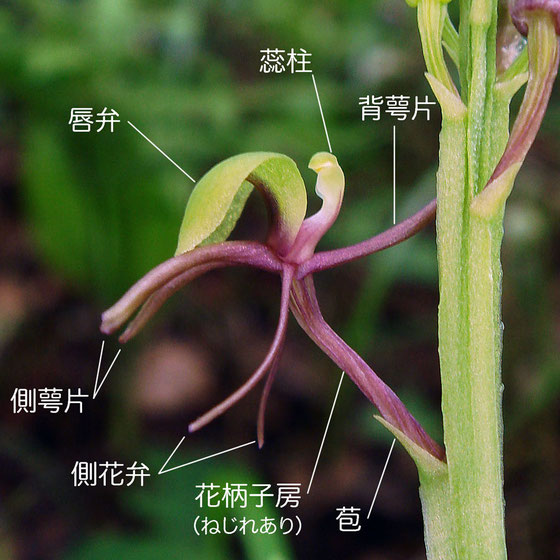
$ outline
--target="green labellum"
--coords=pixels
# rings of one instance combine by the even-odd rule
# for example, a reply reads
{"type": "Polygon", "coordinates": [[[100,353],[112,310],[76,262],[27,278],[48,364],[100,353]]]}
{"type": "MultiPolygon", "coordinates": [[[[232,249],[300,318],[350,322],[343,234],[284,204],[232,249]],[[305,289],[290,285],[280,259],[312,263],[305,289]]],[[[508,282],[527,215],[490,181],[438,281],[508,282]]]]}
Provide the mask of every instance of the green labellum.
{"type": "Polygon", "coordinates": [[[257,187],[265,199],[271,220],[268,243],[281,254],[285,254],[295,239],[306,213],[306,192],[303,180],[294,161],[282,154],[263,152],[255,152],[234,156],[216,165],[205,174],[195,186],[187,205],[180,230],[176,254],[183,253],[201,245],[221,242],[228,238],[240,216],[253,187],[257,187]]]}

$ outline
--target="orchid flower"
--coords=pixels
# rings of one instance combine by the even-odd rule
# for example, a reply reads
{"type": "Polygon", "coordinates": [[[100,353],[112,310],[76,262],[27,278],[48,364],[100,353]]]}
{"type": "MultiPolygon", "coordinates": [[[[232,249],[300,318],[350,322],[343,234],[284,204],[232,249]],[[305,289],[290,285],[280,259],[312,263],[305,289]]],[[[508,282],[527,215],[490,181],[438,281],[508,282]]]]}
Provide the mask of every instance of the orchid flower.
{"type": "Polygon", "coordinates": [[[434,218],[435,200],[408,219],[361,243],[341,249],[315,253],[315,247],[337,218],[342,202],[345,184],[344,175],[334,155],[322,151],[311,158],[309,167],[317,173],[316,192],[323,202],[320,211],[304,220],[307,202],[304,183],[294,162],[284,155],[272,153],[249,153],[232,157],[215,166],[196,184],[188,203],[180,232],[176,255],[158,266],[140,280],[114,305],[102,315],[101,331],[109,335],[120,328],[140,308],[119,339],[122,344],[134,337],[171,295],[199,276],[211,270],[242,264],[279,274],[281,278],[281,291],[279,321],[270,347],[262,362],[245,383],[226,399],[191,424],[188,431],[198,430],[239,401],[267,375],[258,415],[258,442],[263,445],[265,407],[284,344],[290,310],[306,333],[354,382],[379,411],[384,421],[415,444],[439,460],[444,461],[444,451],[424,430],[394,393],[350,346],[339,337],[323,318],[315,292],[313,274],[376,252],[396,244],[410,237],[434,218]],[[264,197],[271,221],[266,243],[226,241],[241,213],[248,197],[255,186],[264,197]]]}
{"type": "MultiPolygon", "coordinates": [[[[239,401],[267,375],[258,415],[258,442],[263,445],[265,408],[284,344],[290,310],[304,331],[354,382],[379,411],[383,422],[407,447],[413,456],[419,449],[441,462],[446,460],[444,451],[423,429],[395,394],[351,347],[336,334],[323,318],[315,291],[313,274],[380,251],[408,239],[434,218],[436,209],[435,199],[404,221],[369,239],[348,247],[315,253],[316,246],[335,221],[341,208],[345,184],[344,175],[334,155],[324,152],[317,153],[310,160],[309,167],[317,173],[316,192],[323,202],[320,211],[305,219],[307,201],[304,183],[295,163],[286,156],[274,153],[256,152],[232,157],[215,166],[197,183],[188,202],[180,232],[176,255],[158,266],[140,280],[114,305],[102,315],[101,331],[109,335],[120,328],[138,311],[118,340],[123,343],[135,336],[170,296],[196,278],[212,270],[242,264],[278,274],[282,280],[279,321],[268,352],[260,365],[244,384],[225,400],[189,425],[189,431],[198,430],[239,401]],[[255,187],[263,196],[271,219],[266,243],[226,241],[241,214],[247,199],[255,187]]],[[[471,203],[473,213],[483,216],[509,194],[516,174],[534,139],[547,105],[558,66],[559,53],[556,35],[560,27],[555,0],[517,0],[512,6],[512,19],[519,31],[528,36],[528,86],[508,143],[489,180],[471,203]]],[[[448,50],[453,54],[454,34],[444,5],[437,0],[418,0],[420,28],[436,30],[426,34],[424,45],[433,74],[427,74],[436,94],[445,109],[457,95],[444,64],[441,48],[442,36],[446,36],[448,50]]],[[[527,76],[505,70],[498,84],[510,98],[527,76]]]]}

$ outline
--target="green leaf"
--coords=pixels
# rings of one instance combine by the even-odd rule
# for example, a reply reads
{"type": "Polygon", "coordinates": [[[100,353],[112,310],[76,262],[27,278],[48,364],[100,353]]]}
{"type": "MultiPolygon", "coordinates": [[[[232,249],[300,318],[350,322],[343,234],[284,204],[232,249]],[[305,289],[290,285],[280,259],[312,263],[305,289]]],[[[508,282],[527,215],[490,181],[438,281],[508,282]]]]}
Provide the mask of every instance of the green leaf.
{"type": "Polygon", "coordinates": [[[91,222],[90,202],[87,193],[82,190],[70,157],[48,127],[39,125],[27,128],[27,141],[23,149],[25,202],[27,215],[31,218],[30,228],[32,237],[52,267],[63,271],[67,277],[78,284],[87,284],[90,269],[87,258],[88,240],[88,226],[91,222]]]}
{"type": "MultiPolygon", "coordinates": [[[[173,249],[177,223],[181,215],[180,201],[184,190],[184,180],[178,179],[174,182],[146,159],[139,157],[138,148],[142,147],[133,135],[73,134],[69,127],[63,128],[53,120],[34,122],[25,128],[25,141],[22,147],[24,208],[30,234],[42,258],[50,268],[77,288],[107,302],[115,299],[145,272],[165,259],[173,249]]],[[[168,166],[162,162],[164,171],[168,166]]]]}
{"type": "Polygon", "coordinates": [[[264,197],[272,219],[269,243],[281,251],[287,250],[292,244],[305,216],[306,208],[306,193],[303,180],[293,160],[281,154],[265,152],[255,152],[234,156],[218,164],[205,174],[195,187],[188,202],[179,234],[179,239],[176,254],[180,254],[201,245],[223,241],[229,236],[241,214],[247,199],[254,187],[258,188],[264,197]]]}

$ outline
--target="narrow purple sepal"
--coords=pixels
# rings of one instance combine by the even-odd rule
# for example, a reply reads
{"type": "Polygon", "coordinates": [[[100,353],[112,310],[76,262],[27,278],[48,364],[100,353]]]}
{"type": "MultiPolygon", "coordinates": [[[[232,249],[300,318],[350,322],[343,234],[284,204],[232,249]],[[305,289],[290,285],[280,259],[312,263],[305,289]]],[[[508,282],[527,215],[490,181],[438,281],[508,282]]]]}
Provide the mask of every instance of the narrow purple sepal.
{"type": "Polygon", "coordinates": [[[242,264],[273,272],[280,272],[282,268],[282,263],[268,247],[255,242],[225,242],[217,244],[201,247],[168,259],[153,269],[135,284],[110,308],[102,314],[102,322],[100,328],[104,334],[111,334],[125,323],[139,306],[143,304],[153,293],[181,274],[196,266],[209,264],[238,265],[242,264]]]}
{"type": "Polygon", "coordinates": [[[296,278],[301,279],[310,274],[344,264],[375,253],[398,244],[413,236],[433,220],[436,212],[436,202],[434,198],[430,203],[411,216],[377,235],[354,245],[334,250],[317,253],[299,267],[296,278]]]}

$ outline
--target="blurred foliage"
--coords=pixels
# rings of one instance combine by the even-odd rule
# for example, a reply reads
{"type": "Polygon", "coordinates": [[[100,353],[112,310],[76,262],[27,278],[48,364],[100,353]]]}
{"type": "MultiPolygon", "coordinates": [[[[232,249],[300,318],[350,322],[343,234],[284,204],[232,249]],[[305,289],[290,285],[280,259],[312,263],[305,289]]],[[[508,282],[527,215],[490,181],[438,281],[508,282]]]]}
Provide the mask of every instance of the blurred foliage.
{"type": "MultiPolygon", "coordinates": [[[[0,263],[8,262],[24,310],[15,320],[0,315],[3,379],[34,385],[55,384],[53,369],[65,370],[65,381],[90,372],[98,347],[95,315],[148,270],[173,254],[191,182],[126,123],[134,124],[195,179],[202,176],[212,165],[236,153],[261,150],[285,153],[297,162],[307,183],[310,213],[318,206],[314,174],[305,168],[312,154],[327,147],[310,75],[260,75],[260,48],[304,48],[310,53],[332,145],[348,181],[340,218],[318,248],[355,243],[392,223],[392,126],[397,121],[361,122],[358,98],[367,95],[431,95],[426,85],[414,13],[403,0],[247,1],[235,0],[8,0],[0,5],[0,68],[1,228],[14,219],[17,236],[1,240],[0,263]],[[121,115],[114,132],[73,133],[68,123],[72,107],[113,108],[121,115]],[[64,293],[50,311],[33,307],[38,292],[49,297],[54,282],[64,285],[64,293]],[[17,260],[19,223],[31,237],[38,253],[17,260]],[[29,260],[47,268],[50,276],[28,286],[29,260]],[[82,302],[94,308],[83,319],[82,302]],[[86,329],[88,343],[78,340],[86,329]],[[81,303],[67,302],[70,293],[81,303]]],[[[511,504],[508,534],[524,559],[552,557],[558,496],[558,396],[560,392],[559,325],[560,163],[560,99],[555,95],[540,135],[508,205],[504,251],[504,362],[506,437],[506,497],[511,504]]],[[[317,277],[319,296],[327,318],[399,394],[434,435],[441,433],[437,368],[437,271],[432,230],[371,259],[317,277]]],[[[204,469],[185,469],[153,479],[148,489],[118,494],[119,507],[141,519],[139,534],[87,518],[76,532],[68,559],[186,557],[213,558],[240,556],[254,559],[272,556],[291,557],[285,540],[242,541],[240,553],[229,541],[195,539],[186,524],[196,477],[207,470],[227,480],[264,477],[260,467],[223,463],[223,472],[207,463],[204,469]]],[[[180,333],[222,355],[221,397],[245,375],[247,363],[235,355],[263,346],[262,338],[273,312],[272,283],[247,289],[247,276],[226,276],[229,285],[212,283],[174,314],[155,335],[180,333]],[[227,300],[229,320],[221,314],[227,300]]],[[[362,558],[380,551],[359,540],[338,541],[326,520],[327,496],[348,490],[337,477],[349,472],[367,508],[373,472],[383,465],[387,444],[364,399],[360,408],[343,390],[337,409],[341,421],[331,427],[324,462],[343,466],[333,470],[303,535],[297,557],[314,558],[316,554],[362,558]],[[358,460],[345,469],[343,459],[355,438],[367,457],[378,446],[361,480],[358,460]]],[[[57,467],[61,482],[53,482],[53,493],[68,484],[66,468],[85,449],[106,450],[107,441],[124,441],[158,465],[162,458],[151,447],[155,425],[122,409],[135,378],[132,370],[107,387],[115,404],[95,417],[99,435],[82,440],[64,423],[11,431],[29,464],[37,460],[38,448],[57,467]]],[[[287,470],[295,448],[312,462],[336,381],[331,363],[312,349],[301,359],[299,336],[284,360],[296,373],[274,396],[291,408],[270,429],[296,441],[293,448],[279,438],[277,463],[287,470]]],[[[411,214],[434,195],[439,116],[434,108],[431,119],[397,123],[397,220],[411,214]]],[[[396,503],[405,511],[384,513],[368,533],[371,539],[395,541],[381,548],[383,558],[411,558],[411,549],[422,553],[421,530],[413,469],[399,471],[396,503]],[[408,475],[412,501],[397,499],[408,475]],[[408,549],[402,531],[417,536],[408,549]],[[418,514],[410,522],[407,507],[418,514]]],[[[239,235],[262,236],[263,208],[250,202],[239,235]]],[[[187,419],[178,415],[165,430],[172,434],[182,433],[187,419]]],[[[15,503],[37,490],[29,482],[24,491],[14,483],[15,503]]],[[[14,547],[14,515],[6,533],[4,551],[14,547]]],[[[0,274],[0,313],[6,298],[0,274]]],[[[40,551],[21,558],[55,557],[40,551]]],[[[266,476],[276,475],[272,458],[266,476]]],[[[193,457],[205,454],[192,443],[193,457]]],[[[22,535],[30,530],[25,514],[22,535]]],[[[127,352],[138,353],[141,343],[127,352]]]]}

